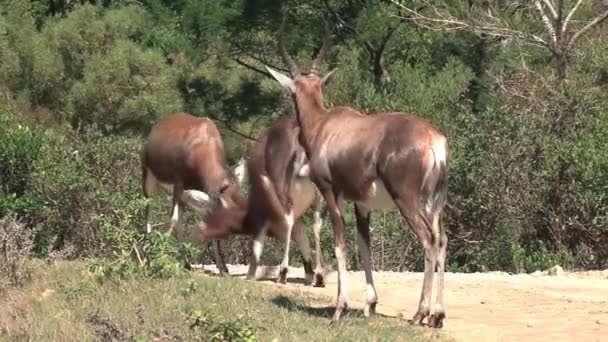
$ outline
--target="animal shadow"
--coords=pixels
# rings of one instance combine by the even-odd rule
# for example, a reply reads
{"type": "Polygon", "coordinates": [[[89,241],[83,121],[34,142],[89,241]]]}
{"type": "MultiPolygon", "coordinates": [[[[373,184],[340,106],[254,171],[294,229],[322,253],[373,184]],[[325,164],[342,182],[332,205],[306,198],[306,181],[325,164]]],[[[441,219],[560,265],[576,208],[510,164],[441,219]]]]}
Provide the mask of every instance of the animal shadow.
{"type": "MultiPolygon", "coordinates": [[[[307,306],[298,301],[295,301],[283,295],[279,295],[270,300],[272,303],[291,312],[299,312],[307,314],[311,316],[327,318],[332,318],[335,311],[335,306],[313,307],[307,306]]],[[[363,310],[348,308],[343,313],[343,318],[357,318],[364,319],[363,310]]],[[[376,313],[374,316],[388,318],[392,317],[376,313]]]]}

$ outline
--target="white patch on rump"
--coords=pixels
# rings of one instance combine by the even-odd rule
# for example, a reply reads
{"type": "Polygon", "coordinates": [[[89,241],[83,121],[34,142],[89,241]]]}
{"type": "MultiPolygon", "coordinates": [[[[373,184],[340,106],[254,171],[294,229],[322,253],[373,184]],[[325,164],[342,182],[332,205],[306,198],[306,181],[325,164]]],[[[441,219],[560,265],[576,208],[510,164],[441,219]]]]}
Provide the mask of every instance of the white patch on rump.
{"type": "Polygon", "coordinates": [[[370,187],[367,192],[367,198],[363,200],[357,202],[371,210],[376,210],[389,211],[395,209],[396,207],[394,200],[388,192],[382,180],[377,179],[371,183],[370,187]]]}
{"type": "Polygon", "coordinates": [[[447,153],[445,137],[440,139],[435,139],[431,148],[433,152],[434,156],[435,165],[437,166],[441,165],[445,165],[447,158],[447,153]]]}

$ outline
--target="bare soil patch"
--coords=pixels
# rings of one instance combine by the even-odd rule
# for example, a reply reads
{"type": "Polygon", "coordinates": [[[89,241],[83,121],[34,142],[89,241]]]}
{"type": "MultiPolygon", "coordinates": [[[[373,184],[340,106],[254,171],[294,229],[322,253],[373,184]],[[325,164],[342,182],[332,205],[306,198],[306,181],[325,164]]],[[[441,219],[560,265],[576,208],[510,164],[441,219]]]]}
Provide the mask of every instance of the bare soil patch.
{"type": "MultiPolygon", "coordinates": [[[[567,272],[556,277],[542,274],[522,274],[512,275],[501,272],[477,273],[446,273],[447,318],[444,322],[443,331],[449,336],[461,341],[608,341],[608,275],[608,271],[567,272]]],[[[422,273],[374,272],[374,278],[379,297],[378,314],[410,319],[416,310],[422,284],[422,273]]],[[[303,269],[291,267],[286,285],[277,284],[273,281],[278,271],[275,267],[258,268],[258,281],[274,286],[286,286],[300,291],[329,297],[327,302],[317,304],[323,306],[333,305],[337,290],[337,272],[329,272],[326,276],[326,288],[315,288],[303,284],[303,269]]],[[[349,272],[349,308],[362,310],[364,303],[365,280],[363,272],[349,272]]],[[[248,268],[244,265],[230,265],[229,269],[232,276],[243,278],[248,268]]],[[[215,265],[205,265],[204,270],[215,273],[215,265]]]]}

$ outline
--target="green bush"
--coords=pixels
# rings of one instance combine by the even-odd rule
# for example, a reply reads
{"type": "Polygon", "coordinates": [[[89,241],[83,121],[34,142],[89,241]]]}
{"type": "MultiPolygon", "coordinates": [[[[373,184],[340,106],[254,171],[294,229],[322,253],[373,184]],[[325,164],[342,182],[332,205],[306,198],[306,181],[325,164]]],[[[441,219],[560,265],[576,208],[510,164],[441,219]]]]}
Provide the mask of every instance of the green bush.
{"type": "Polygon", "coordinates": [[[123,137],[105,137],[98,131],[89,128],[80,135],[62,136],[56,134],[50,135],[43,154],[34,164],[34,171],[29,188],[31,194],[46,201],[35,222],[42,227],[36,248],[39,253],[46,255],[50,249],[60,249],[67,246],[73,247],[76,255],[102,253],[100,218],[117,226],[137,229],[145,225],[142,205],[138,201],[141,197],[140,183],[137,175],[140,169],[139,154],[141,143],[138,139],[123,137]]]}
{"type": "Polygon", "coordinates": [[[28,186],[32,178],[33,166],[35,162],[40,156],[42,148],[46,141],[44,135],[39,130],[12,123],[12,117],[7,114],[0,114],[0,154],[0,216],[12,214],[16,214],[24,218],[34,214],[41,206],[40,199],[27,191],[28,186]]]}

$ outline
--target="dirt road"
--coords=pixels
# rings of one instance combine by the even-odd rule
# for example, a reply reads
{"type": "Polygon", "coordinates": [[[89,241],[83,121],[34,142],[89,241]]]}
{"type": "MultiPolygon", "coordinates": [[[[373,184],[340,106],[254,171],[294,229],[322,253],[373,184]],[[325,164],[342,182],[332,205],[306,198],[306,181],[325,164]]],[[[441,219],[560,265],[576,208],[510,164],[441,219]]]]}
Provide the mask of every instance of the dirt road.
{"type": "MultiPolygon", "coordinates": [[[[567,273],[556,276],[520,274],[514,275],[498,272],[469,274],[457,273],[446,273],[446,286],[447,315],[443,330],[450,336],[462,341],[549,341],[553,342],[570,341],[608,341],[608,271],[597,272],[567,273]]],[[[411,318],[416,310],[422,284],[422,273],[412,273],[374,272],[374,278],[379,297],[378,313],[390,316],[411,318]]],[[[329,296],[331,300],[324,305],[332,305],[336,296],[337,275],[334,271],[326,274],[326,288],[314,288],[302,284],[303,270],[291,267],[286,285],[277,284],[270,280],[259,280],[273,286],[288,286],[304,292],[329,296]]],[[[365,281],[363,272],[349,272],[349,308],[362,309],[364,302],[365,281]]],[[[228,268],[233,276],[244,276],[247,266],[235,265],[228,268]]],[[[258,269],[258,275],[266,279],[276,274],[276,268],[258,269]]],[[[206,265],[204,270],[215,271],[215,266],[206,265]]]]}

